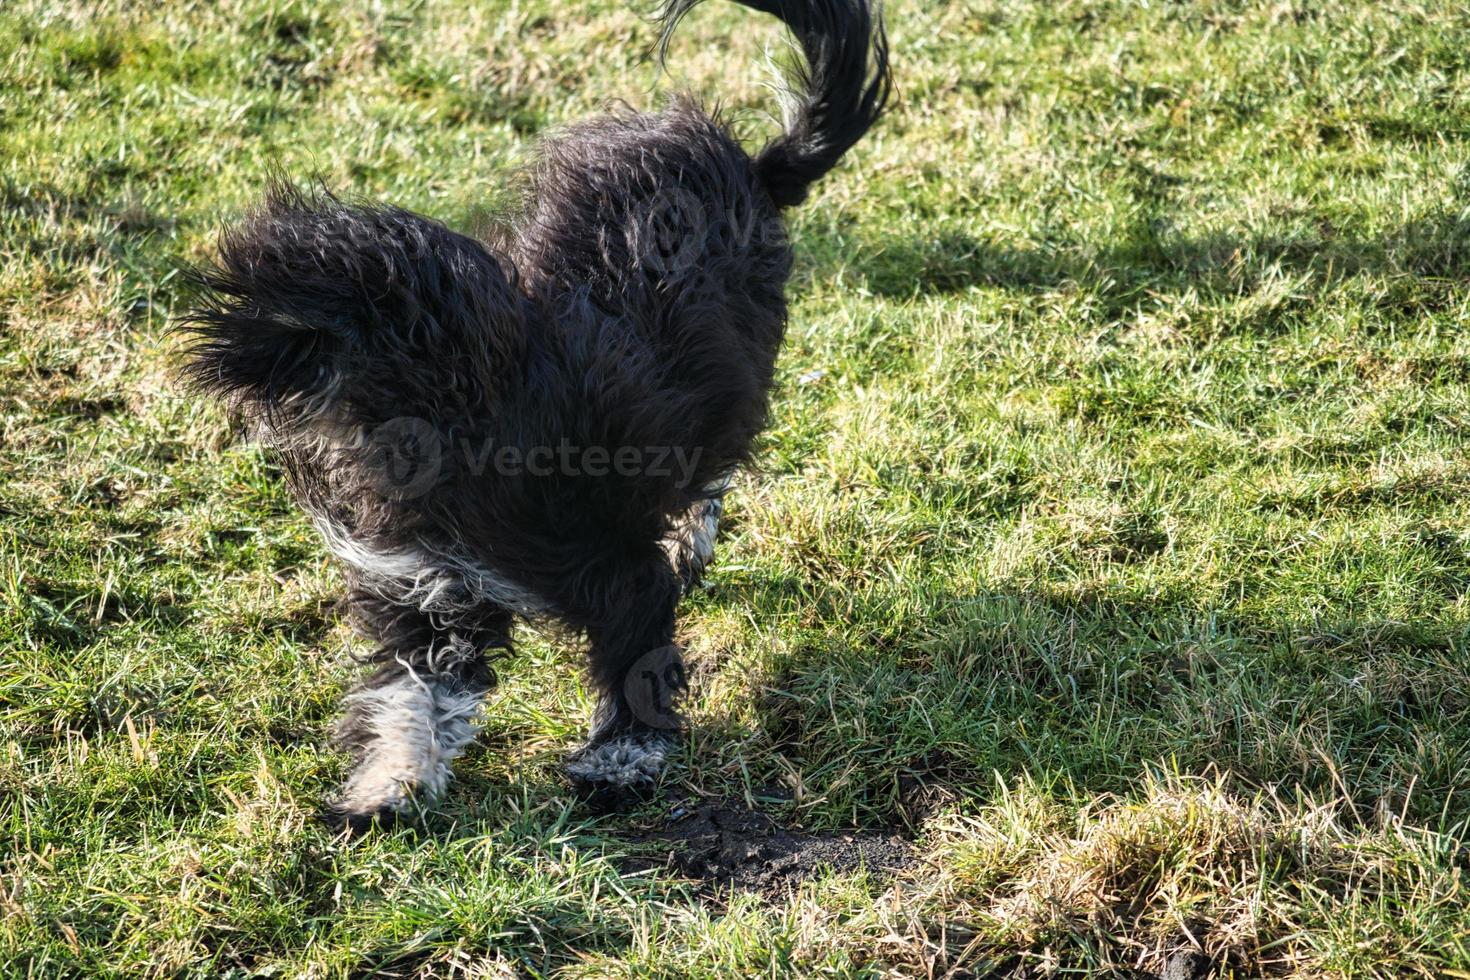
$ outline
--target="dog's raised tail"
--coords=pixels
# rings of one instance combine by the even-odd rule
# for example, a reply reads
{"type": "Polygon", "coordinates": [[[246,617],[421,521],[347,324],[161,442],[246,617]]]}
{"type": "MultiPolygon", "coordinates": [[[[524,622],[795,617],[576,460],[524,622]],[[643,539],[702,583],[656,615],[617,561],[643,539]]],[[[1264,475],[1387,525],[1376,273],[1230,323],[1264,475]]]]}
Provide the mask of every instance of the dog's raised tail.
{"type": "MultiPolygon", "coordinates": [[[[802,50],[806,62],[792,81],[794,104],[784,133],[761,150],[754,161],[758,176],[778,206],[787,208],[804,202],[811,185],[836,166],[843,155],[871,128],[886,108],[893,86],[888,60],[888,46],[881,14],[870,0],[736,0],[742,5],[774,15],[787,25],[802,50]]],[[[665,51],[678,21],[702,0],[664,0],[660,52],[665,51]]]]}

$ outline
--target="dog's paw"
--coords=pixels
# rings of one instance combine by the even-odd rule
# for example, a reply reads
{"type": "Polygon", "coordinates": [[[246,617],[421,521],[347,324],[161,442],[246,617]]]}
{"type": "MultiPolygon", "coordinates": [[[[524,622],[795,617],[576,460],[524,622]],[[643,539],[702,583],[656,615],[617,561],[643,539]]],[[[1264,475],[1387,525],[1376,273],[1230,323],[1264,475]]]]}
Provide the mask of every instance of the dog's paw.
{"type": "Polygon", "coordinates": [[[403,782],[374,784],[360,777],[362,773],[354,773],[337,795],[324,808],[322,817],[331,828],[356,836],[378,827],[390,827],[416,809],[414,786],[403,782]]]}
{"type": "Polygon", "coordinates": [[[400,765],[391,765],[388,753],[379,751],[367,754],[351,772],[335,798],[325,808],[324,817],[331,826],[357,835],[378,826],[390,826],[405,816],[418,810],[421,796],[433,799],[432,787],[421,786],[416,770],[400,765]]]}
{"type": "Polygon", "coordinates": [[[389,824],[440,799],[451,777],[451,763],[473,739],[475,722],[481,710],[482,687],[464,685],[461,680],[405,672],[374,675],[348,697],[348,710],[336,728],[337,743],[355,756],[355,764],[328,810],[328,822],[357,832],[379,824],[389,824]]]}
{"type": "Polygon", "coordinates": [[[405,808],[385,804],[375,809],[359,809],[338,799],[326,804],[320,812],[320,819],[332,830],[353,837],[361,836],[375,829],[393,827],[405,813],[405,808]]]}
{"type": "Polygon", "coordinates": [[[583,791],[619,794],[653,787],[677,744],[672,734],[656,731],[640,730],[613,736],[588,745],[577,751],[567,762],[566,769],[569,778],[583,791]]]}

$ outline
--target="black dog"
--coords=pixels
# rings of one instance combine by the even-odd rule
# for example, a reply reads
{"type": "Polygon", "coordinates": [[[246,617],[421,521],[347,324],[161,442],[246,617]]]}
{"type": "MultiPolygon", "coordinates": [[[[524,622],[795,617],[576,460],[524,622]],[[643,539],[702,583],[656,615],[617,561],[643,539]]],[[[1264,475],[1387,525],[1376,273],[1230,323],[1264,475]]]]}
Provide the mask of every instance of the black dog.
{"type": "MultiPolygon", "coordinates": [[[[886,37],[868,0],[741,0],[785,21],[806,57],[786,132],[751,158],[719,122],[686,98],[657,114],[618,113],[581,124],[546,143],[532,172],[526,206],[511,230],[485,243],[398,208],[356,205],[275,185],[259,212],[222,236],[219,263],[195,273],[204,298],[185,322],[194,337],[187,373],[197,387],[226,399],[280,455],[294,493],[347,571],[351,623],[373,645],[378,670],[351,693],[337,733],[358,759],[333,810],[355,828],[441,792],[491,685],[490,651],[509,649],[515,616],[543,617],[564,623],[588,641],[591,677],[601,695],[589,741],[568,763],[573,778],[598,786],[628,787],[654,779],[679,727],[666,695],[683,681],[673,639],[676,602],[710,559],[724,490],[763,425],[787,311],[783,292],[792,261],[781,219],[878,119],[891,92],[886,37]]],[[[699,0],[666,0],[662,46],[677,23],[699,0]]]]}

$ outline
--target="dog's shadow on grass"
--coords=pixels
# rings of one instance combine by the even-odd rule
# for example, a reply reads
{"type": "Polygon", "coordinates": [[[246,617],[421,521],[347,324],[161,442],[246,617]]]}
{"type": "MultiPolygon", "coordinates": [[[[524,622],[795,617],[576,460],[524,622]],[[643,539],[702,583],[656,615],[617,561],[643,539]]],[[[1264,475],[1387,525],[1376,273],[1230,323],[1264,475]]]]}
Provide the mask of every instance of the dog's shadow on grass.
{"type": "Polygon", "coordinates": [[[880,236],[846,245],[827,259],[819,258],[816,276],[826,276],[829,265],[855,274],[875,295],[902,298],[952,294],[983,286],[1022,291],[1050,291],[1070,284],[1092,293],[1125,302],[1147,293],[1169,293],[1192,289],[1234,294],[1247,292],[1265,278],[1282,274],[1312,274],[1327,282],[1359,274],[1455,281],[1470,278],[1470,217],[1447,208],[1406,223],[1377,238],[1357,237],[1320,225],[1309,230],[1227,233],[1194,238],[1176,235],[1156,220],[1138,220],[1125,234],[1100,247],[1077,241],[1016,242],[951,229],[929,238],[888,239],[880,236]]]}
{"type": "MultiPolygon", "coordinates": [[[[768,674],[751,680],[749,703],[705,713],[706,743],[747,745],[749,757],[740,761],[752,786],[783,785],[804,796],[805,813],[852,815],[861,827],[917,826],[937,807],[959,799],[983,806],[1004,782],[1025,778],[1086,793],[1129,793],[1143,773],[1173,766],[1186,773],[1224,772],[1242,792],[1282,785],[1331,798],[1347,793],[1366,816],[1389,800],[1415,818],[1437,823],[1461,773],[1457,735],[1470,717],[1465,668],[1470,621],[1394,622],[1350,617],[1295,620],[1097,594],[1081,597],[1028,588],[964,595],[928,595],[919,604],[893,596],[859,600],[831,597],[788,580],[719,589],[719,600],[768,607],[774,596],[817,603],[813,617],[837,624],[841,605],[851,622],[873,627],[812,632],[769,661],[768,674]]],[[[1451,575],[1446,590],[1464,587],[1451,575]]]]}
{"type": "MultiPolygon", "coordinates": [[[[1186,772],[1225,772],[1242,791],[1280,784],[1333,797],[1348,787],[1365,813],[1389,799],[1418,819],[1443,820],[1438,808],[1459,776],[1455,737],[1470,716],[1470,683],[1465,682],[1470,620],[1409,623],[1341,617],[1298,620],[1115,596],[1050,593],[1044,584],[979,593],[908,596],[880,591],[857,597],[790,575],[716,580],[699,602],[710,607],[773,610],[828,627],[794,630],[782,649],[762,655],[754,675],[731,678],[737,653],[710,649],[690,653],[693,737],[658,794],[614,804],[576,803],[577,816],[598,819],[597,834],[611,842],[643,840],[650,820],[681,805],[693,786],[716,801],[762,797],[777,821],[831,825],[886,832],[915,830],[935,809],[955,801],[984,806],[1002,782],[1029,779],[1087,794],[1129,792],[1143,773],[1172,765],[1186,772]]],[[[424,833],[455,837],[481,834],[471,809],[427,816],[424,833]]],[[[542,771],[559,757],[552,748],[536,764],[542,801],[574,799],[573,790],[542,771]]],[[[470,795],[516,793],[515,775],[503,773],[469,788],[470,795]]],[[[1463,577],[1446,569],[1446,595],[1464,590],[1463,577]]],[[[1146,560],[1145,548],[1117,560],[1146,560]]]]}

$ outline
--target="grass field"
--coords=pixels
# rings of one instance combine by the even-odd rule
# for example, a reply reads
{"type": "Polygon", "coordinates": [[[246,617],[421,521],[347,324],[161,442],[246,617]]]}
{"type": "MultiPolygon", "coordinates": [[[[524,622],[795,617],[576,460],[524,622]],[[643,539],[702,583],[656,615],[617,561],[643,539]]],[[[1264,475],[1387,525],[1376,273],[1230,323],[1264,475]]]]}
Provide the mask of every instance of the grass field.
{"type": "Polygon", "coordinates": [[[7,2],[0,4],[0,958],[5,976],[1041,976],[1136,970],[1173,975],[1470,976],[1470,339],[1470,7],[1444,3],[893,0],[889,16],[901,96],[894,113],[792,219],[799,260],[781,385],[757,470],[737,482],[712,582],[686,602],[682,631],[694,678],[691,744],[655,798],[633,812],[597,815],[576,803],[559,770],[590,710],[574,650],[528,629],[445,805],[417,822],[348,842],[314,819],[346,765],[324,742],[337,699],[357,668],[330,606],[341,583],[267,458],[171,381],[180,262],[206,256],[220,222],[251,202],[272,166],[429,213],[468,230],[515,203],[508,169],[526,160],[540,133],[620,99],[645,107],[681,85],[715,98],[752,141],[773,130],[767,52],[783,52],[770,22],[715,2],[687,22],[664,78],[645,57],[654,33],[639,11],[603,0],[7,2]],[[860,828],[906,837],[914,857],[894,872],[825,870],[780,890],[732,891],[661,868],[625,874],[655,828],[700,799],[755,805],[803,841],[860,828]]]}

